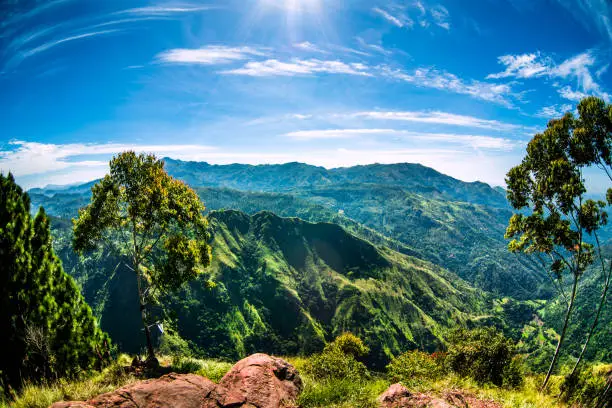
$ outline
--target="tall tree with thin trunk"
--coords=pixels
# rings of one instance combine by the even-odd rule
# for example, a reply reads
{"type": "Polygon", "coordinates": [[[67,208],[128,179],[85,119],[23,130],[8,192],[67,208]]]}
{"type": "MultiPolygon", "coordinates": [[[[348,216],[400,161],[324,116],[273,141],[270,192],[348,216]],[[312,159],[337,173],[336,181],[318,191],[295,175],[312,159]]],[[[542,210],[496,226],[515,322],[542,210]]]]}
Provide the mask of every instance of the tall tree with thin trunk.
{"type": "Polygon", "coordinates": [[[125,264],[127,270],[134,274],[137,282],[139,305],[147,345],[148,363],[156,363],[150,328],[153,324],[150,308],[159,294],[176,289],[203,272],[210,262],[210,248],[208,244],[207,221],[203,215],[204,207],[196,193],[184,183],[169,176],[164,169],[164,163],[153,155],[138,154],[130,151],[119,154],[110,161],[110,173],[92,187],[92,196],[90,204],[79,211],[78,219],[73,220],[74,248],[80,252],[92,249],[101,244],[115,246],[130,262],[125,264]]]}
{"type": "MultiPolygon", "coordinates": [[[[560,119],[551,120],[543,133],[535,135],[528,145],[527,154],[521,164],[511,169],[507,174],[508,198],[513,207],[522,212],[512,215],[505,236],[512,239],[509,245],[509,251],[544,254],[549,258],[552,271],[558,280],[562,280],[567,274],[571,280],[570,294],[567,298],[567,307],[558,343],[542,387],[545,388],[557,363],[574,307],[580,280],[587,267],[595,261],[599,244],[592,241],[598,229],[607,222],[606,203],[584,198],[587,191],[583,174],[584,169],[597,164],[601,153],[606,157],[602,158],[609,166],[609,144],[598,145],[597,132],[601,131],[600,122],[592,120],[593,112],[604,102],[595,98],[587,98],[581,102],[578,108],[580,115],[577,119],[570,112],[560,119]]],[[[599,118],[606,111],[604,103],[604,109],[594,113],[599,118]]]]}

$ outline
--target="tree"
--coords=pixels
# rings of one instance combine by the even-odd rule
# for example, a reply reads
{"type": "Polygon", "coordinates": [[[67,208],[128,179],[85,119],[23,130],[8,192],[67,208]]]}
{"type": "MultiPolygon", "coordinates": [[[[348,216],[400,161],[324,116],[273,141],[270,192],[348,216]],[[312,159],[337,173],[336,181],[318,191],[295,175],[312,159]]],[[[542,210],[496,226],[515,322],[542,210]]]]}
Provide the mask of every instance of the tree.
{"type": "Polygon", "coordinates": [[[150,326],[154,323],[151,319],[150,307],[161,293],[177,289],[185,282],[196,277],[209,265],[211,257],[208,242],[207,222],[203,214],[205,208],[194,191],[182,182],[170,177],[164,169],[164,163],[153,155],[138,154],[129,151],[120,154],[110,161],[110,173],[92,187],[92,196],[90,204],[79,212],[78,218],[73,221],[73,247],[79,252],[90,250],[103,243],[109,244],[131,261],[131,265],[124,265],[136,275],[141,316],[146,338],[148,361],[154,364],[156,360],[151,339],[150,326]]]}
{"type": "Polygon", "coordinates": [[[0,329],[7,352],[0,354],[0,387],[17,388],[26,380],[38,380],[55,378],[104,364],[109,359],[109,338],[98,327],[90,308],[85,302],[72,278],[64,272],[61,263],[52,250],[48,216],[41,207],[35,218],[31,220],[29,196],[15,182],[11,173],[7,177],[0,175],[0,329]]]}
{"type": "Polygon", "coordinates": [[[512,206],[518,210],[529,209],[511,217],[505,236],[512,239],[509,245],[509,251],[543,254],[549,258],[551,271],[558,284],[557,289],[566,301],[567,308],[558,343],[542,387],[546,386],[557,362],[574,306],[579,281],[588,266],[594,263],[600,244],[597,238],[597,230],[607,223],[606,202],[585,199],[586,189],[583,173],[584,169],[591,166],[602,168],[610,175],[610,118],[604,102],[596,98],[585,98],[578,106],[579,117],[575,118],[570,112],[559,119],[551,120],[543,133],[536,134],[527,146],[527,154],[521,164],[511,169],[507,174],[508,198],[512,206]],[[566,295],[561,280],[568,272],[572,280],[570,294],[566,295]]]}

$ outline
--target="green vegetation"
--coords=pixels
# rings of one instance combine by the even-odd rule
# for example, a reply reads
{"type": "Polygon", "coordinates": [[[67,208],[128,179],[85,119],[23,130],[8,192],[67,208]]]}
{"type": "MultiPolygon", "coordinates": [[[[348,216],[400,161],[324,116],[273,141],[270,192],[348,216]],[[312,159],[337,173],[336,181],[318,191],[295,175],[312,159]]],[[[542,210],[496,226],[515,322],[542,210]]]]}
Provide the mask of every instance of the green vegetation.
{"type": "Polygon", "coordinates": [[[210,249],[207,243],[207,223],[203,215],[204,207],[195,193],[183,183],[172,178],[164,171],[164,163],[151,155],[137,155],[133,152],[125,152],[110,160],[110,173],[92,187],[91,203],[79,211],[79,217],[74,222],[73,247],[78,252],[92,251],[102,242],[109,243],[121,255],[131,260],[131,265],[124,264],[136,277],[139,306],[146,339],[149,362],[156,362],[151,338],[150,327],[153,323],[148,309],[160,294],[177,289],[186,281],[193,279],[204,271],[210,262],[210,249]]]}
{"type": "Polygon", "coordinates": [[[23,382],[36,382],[66,376],[73,376],[81,371],[104,366],[109,361],[109,338],[99,328],[90,308],[83,299],[73,279],[65,273],[59,260],[52,249],[49,221],[42,207],[33,219],[30,214],[30,199],[15,182],[12,175],[5,176],[0,173],[0,264],[2,268],[0,275],[0,330],[4,346],[0,362],[0,394],[20,388],[23,382]]]}
{"type": "MultiPolygon", "coordinates": [[[[508,246],[510,251],[531,254],[544,254],[543,268],[547,269],[549,260],[551,271],[558,284],[557,289],[567,304],[567,308],[556,349],[542,387],[546,386],[558,360],[572,315],[580,279],[590,265],[598,260],[602,269],[603,281],[601,299],[596,307],[596,313],[572,373],[576,371],[598,322],[602,310],[605,306],[607,290],[612,276],[612,267],[603,257],[598,232],[607,223],[606,202],[586,199],[586,184],[582,172],[589,167],[600,167],[612,179],[612,105],[608,106],[600,99],[592,97],[583,99],[578,106],[579,117],[575,118],[568,112],[563,118],[550,121],[546,130],[532,139],[527,148],[527,155],[520,164],[509,171],[507,179],[509,201],[516,210],[529,209],[529,214],[517,213],[511,217],[505,237],[512,239],[508,246]],[[564,274],[569,275],[572,283],[570,291],[567,295],[561,282],[564,274]],[[589,237],[595,243],[587,242],[589,237]]],[[[608,204],[612,204],[612,187],[608,192],[608,204]]]]}

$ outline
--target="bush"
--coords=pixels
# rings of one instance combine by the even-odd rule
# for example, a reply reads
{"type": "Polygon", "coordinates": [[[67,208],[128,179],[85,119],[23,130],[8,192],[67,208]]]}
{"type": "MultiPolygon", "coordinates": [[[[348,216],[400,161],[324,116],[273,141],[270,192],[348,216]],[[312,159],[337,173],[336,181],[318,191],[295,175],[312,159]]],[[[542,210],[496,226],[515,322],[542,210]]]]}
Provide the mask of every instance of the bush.
{"type": "Polygon", "coordinates": [[[158,350],[158,354],[162,355],[177,356],[191,357],[192,353],[190,348],[188,342],[182,338],[176,333],[168,331],[168,333],[164,333],[161,337],[160,344],[158,350]]]}
{"type": "Polygon", "coordinates": [[[327,345],[322,353],[311,356],[307,361],[304,367],[305,372],[318,379],[345,379],[358,380],[366,378],[369,376],[368,370],[364,364],[356,359],[359,356],[363,356],[368,352],[368,348],[364,345],[360,339],[351,334],[343,334],[333,342],[327,345]]]}
{"type": "Polygon", "coordinates": [[[445,353],[437,353],[429,354],[418,350],[414,350],[402,354],[394,358],[387,367],[387,369],[390,379],[394,382],[401,382],[407,386],[412,386],[423,380],[436,380],[442,377],[445,373],[444,366],[445,353]]]}
{"type": "Polygon", "coordinates": [[[474,330],[456,329],[449,337],[449,346],[446,361],[447,367],[461,376],[470,377],[479,383],[491,383],[498,386],[518,386],[522,381],[522,369],[519,361],[512,363],[516,353],[514,344],[494,328],[480,328],[474,330]]]}
{"type": "Polygon", "coordinates": [[[609,391],[604,397],[604,392],[607,385],[607,381],[612,379],[612,365],[596,365],[585,367],[578,371],[572,376],[569,375],[565,377],[561,386],[562,400],[572,406],[577,405],[591,407],[603,407],[612,406],[612,391],[609,391]]]}
{"type": "Polygon", "coordinates": [[[326,345],[326,350],[333,347],[337,348],[345,354],[354,356],[356,358],[362,357],[366,356],[369,352],[369,348],[363,343],[361,339],[351,333],[344,333],[339,336],[330,344],[326,345]]]}

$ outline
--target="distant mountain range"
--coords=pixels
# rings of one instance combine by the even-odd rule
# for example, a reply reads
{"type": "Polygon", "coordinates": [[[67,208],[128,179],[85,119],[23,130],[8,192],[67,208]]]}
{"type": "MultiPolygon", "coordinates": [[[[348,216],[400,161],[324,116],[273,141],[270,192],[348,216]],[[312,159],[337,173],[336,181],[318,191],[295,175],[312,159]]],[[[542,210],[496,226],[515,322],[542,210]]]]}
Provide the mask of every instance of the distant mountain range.
{"type": "MultiPolygon", "coordinates": [[[[417,346],[432,349],[443,340],[443,331],[457,324],[494,324],[509,330],[516,339],[537,308],[518,304],[519,315],[505,310],[507,299],[493,308],[495,301],[507,296],[520,300],[555,299],[546,272],[530,259],[508,253],[503,235],[511,212],[501,187],[492,188],[484,183],[466,183],[417,164],[373,165],[328,170],[300,163],[254,166],[237,164],[224,166],[165,159],[168,172],[195,188],[210,212],[214,243],[214,274],[221,285],[211,292],[198,282],[172,299],[179,322],[179,332],[195,346],[210,353],[235,357],[269,345],[274,353],[306,352],[306,344],[318,344],[336,332],[349,329],[362,333],[376,349],[377,361],[399,350],[417,346]],[[292,310],[294,326],[278,317],[280,310],[292,310]],[[316,224],[280,217],[297,217],[316,224]]],[[[113,324],[118,319],[128,319],[129,283],[119,274],[103,288],[104,274],[116,266],[116,259],[102,251],[82,261],[71,255],[68,219],[76,216],[78,208],[88,204],[92,182],[77,186],[29,190],[34,206],[42,205],[56,220],[57,248],[67,268],[81,282],[88,300],[97,307],[105,329],[127,349],[139,348],[137,335],[113,324]]],[[[595,272],[584,282],[589,288],[577,307],[584,319],[588,319],[588,305],[597,297],[595,272]]],[[[546,322],[554,327],[562,304],[556,299],[541,313],[546,322]]],[[[612,340],[612,333],[603,331],[594,341],[601,345],[612,340]]],[[[572,341],[580,345],[580,326],[570,329],[572,341]]],[[[537,325],[530,331],[537,341],[546,337],[537,325]]],[[[611,314],[607,310],[601,324],[609,324],[611,314]]]]}

